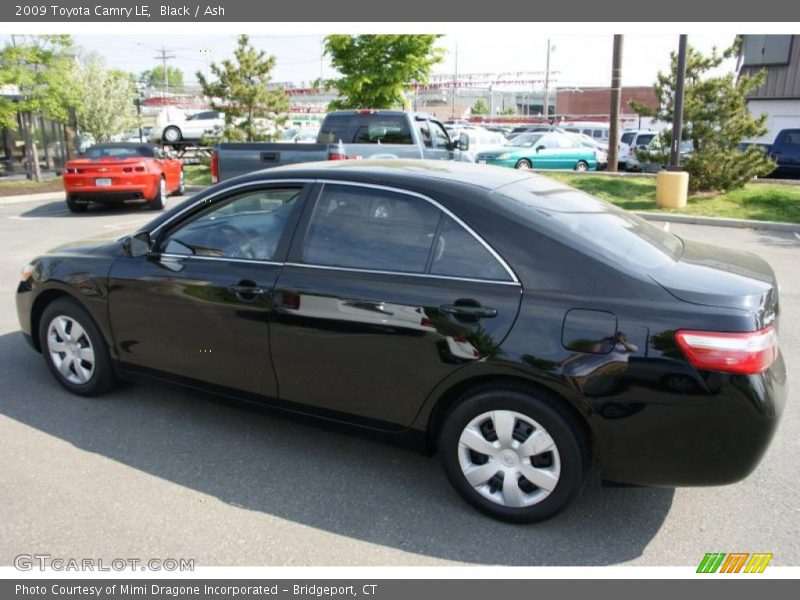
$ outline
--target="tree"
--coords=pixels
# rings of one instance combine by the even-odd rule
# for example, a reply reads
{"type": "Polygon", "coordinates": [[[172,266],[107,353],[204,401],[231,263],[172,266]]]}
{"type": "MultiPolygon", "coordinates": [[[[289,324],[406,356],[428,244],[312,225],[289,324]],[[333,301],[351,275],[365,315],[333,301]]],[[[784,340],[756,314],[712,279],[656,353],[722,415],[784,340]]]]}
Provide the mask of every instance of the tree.
{"type": "Polygon", "coordinates": [[[486,101],[482,98],[478,98],[471,108],[471,113],[475,115],[484,115],[488,114],[490,109],[486,101]]]}
{"type": "Polygon", "coordinates": [[[213,109],[225,113],[225,125],[222,131],[214,133],[229,141],[271,141],[279,136],[279,126],[285,123],[290,106],[289,98],[281,88],[269,88],[271,72],[275,64],[275,56],[267,57],[265,52],[251,47],[248,35],[241,35],[238,39],[238,46],[234,53],[234,60],[226,59],[220,65],[212,64],[210,70],[216,80],[211,82],[201,71],[197,73],[198,80],[213,109]]]}
{"type": "MultiPolygon", "coordinates": [[[[138,77],[139,81],[151,89],[164,89],[164,67],[160,65],[150,70],[144,71],[138,77]]],[[[176,67],[171,66],[167,66],[166,70],[167,76],[167,85],[170,90],[174,90],[182,88],[184,84],[182,71],[176,67]]]]}
{"type": "Polygon", "coordinates": [[[36,36],[12,36],[12,41],[6,44],[0,52],[0,84],[16,87],[18,94],[18,100],[0,99],[0,124],[15,129],[20,125],[25,147],[25,155],[29,178],[41,181],[41,174],[36,137],[36,121],[39,116],[58,121],[67,121],[69,108],[77,103],[79,98],[74,83],[75,62],[71,37],[67,35],[40,35],[36,36]]]}
{"type": "Polygon", "coordinates": [[[432,67],[443,60],[444,51],[434,45],[439,35],[328,35],[324,41],[324,52],[331,57],[331,64],[342,76],[322,81],[326,88],[336,87],[341,97],[330,103],[329,109],[365,108],[386,109],[399,105],[405,107],[409,104],[404,94],[413,83],[427,84],[432,67]]]}
{"type": "MultiPolygon", "coordinates": [[[[731,47],[721,53],[714,49],[707,57],[689,45],[687,52],[682,140],[691,140],[692,152],[681,164],[690,175],[690,188],[697,191],[728,190],[739,188],[755,177],[767,175],[776,167],[760,148],[752,146],[742,150],[739,145],[745,140],[766,134],[766,116],[755,117],[750,114],[745,101],[746,95],[764,82],[765,75],[763,71],[753,75],[742,75],[737,79],[734,73],[710,75],[724,60],[739,53],[741,41],[737,39],[731,47]]],[[[654,109],[633,101],[629,105],[639,114],[671,123],[673,119],[675,90],[677,78],[677,53],[671,53],[671,69],[669,73],[659,72],[654,88],[659,105],[654,109]]],[[[671,146],[671,129],[662,134],[665,149],[671,146]]]]}
{"type": "Polygon", "coordinates": [[[122,71],[106,69],[99,57],[90,57],[80,69],[77,78],[78,86],[82,95],[82,101],[76,110],[79,129],[90,134],[99,142],[107,141],[113,136],[137,126],[137,116],[134,103],[136,93],[135,84],[130,75],[122,71]]]}
{"type": "Polygon", "coordinates": [[[517,111],[516,106],[512,105],[512,106],[507,107],[500,112],[501,115],[507,115],[512,116],[517,114],[517,111]]]}

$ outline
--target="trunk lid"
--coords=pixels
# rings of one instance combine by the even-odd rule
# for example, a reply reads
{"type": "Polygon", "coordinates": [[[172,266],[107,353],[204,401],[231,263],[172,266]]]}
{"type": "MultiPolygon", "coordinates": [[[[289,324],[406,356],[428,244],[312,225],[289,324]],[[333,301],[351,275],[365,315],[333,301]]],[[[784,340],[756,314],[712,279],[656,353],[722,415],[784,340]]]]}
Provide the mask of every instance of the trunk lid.
{"type": "Polygon", "coordinates": [[[678,299],[695,304],[745,310],[757,314],[761,323],[768,324],[778,313],[778,285],[773,270],[766,261],[754,254],[720,247],[699,242],[682,240],[684,248],[680,258],[670,265],[651,274],[652,279],[678,299]]]}

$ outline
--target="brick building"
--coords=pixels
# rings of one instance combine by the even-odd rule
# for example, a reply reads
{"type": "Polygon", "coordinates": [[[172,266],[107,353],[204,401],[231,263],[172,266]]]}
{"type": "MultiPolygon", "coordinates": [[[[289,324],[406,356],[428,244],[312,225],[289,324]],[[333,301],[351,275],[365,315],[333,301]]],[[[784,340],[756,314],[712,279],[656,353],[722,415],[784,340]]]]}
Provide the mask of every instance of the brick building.
{"type": "MultiPolygon", "coordinates": [[[[608,87],[587,87],[576,89],[557,89],[556,94],[556,110],[559,115],[566,115],[573,118],[578,117],[590,117],[607,119],[610,111],[611,91],[608,87]]],[[[657,106],[656,96],[652,86],[639,86],[635,87],[623,87],[621,97],[621,114],[626,115],[635,114],[629,107],[629,101],[633,100],[653,108],[657,106]]]]}

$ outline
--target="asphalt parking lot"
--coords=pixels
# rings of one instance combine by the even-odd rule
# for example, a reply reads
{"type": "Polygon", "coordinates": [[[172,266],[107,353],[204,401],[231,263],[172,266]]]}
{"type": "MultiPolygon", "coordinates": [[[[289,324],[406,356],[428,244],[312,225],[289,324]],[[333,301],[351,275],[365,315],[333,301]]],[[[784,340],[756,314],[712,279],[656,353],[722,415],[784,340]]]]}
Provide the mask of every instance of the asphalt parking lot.
{"type": "Polygon", "coordinates": [[[800,241],[796,234],[672,224],[670,230],[682,236],[756,252],[771,262],[780,279],[783,308],[781,342],[790,375],[789,401],[779,432],[760,467],[744,482],[726,487],[665,489],[604,488],[593,478],[570,510],[545,524],[524,527],[497,523],[474,512],[451,489],[435,459],[365,439],[230,406],[192,392],[156,385],[125,385],[99,400],[70,396],[51,378],[40,356],[27,347],[19,333],[13,297],[21,264],[60,243],[108,232],[124,233],[151,219],[155,213],[138,208],[94,209],[83,215],[70,215],[63,202],[41,201],[0,206],[0,565],[10,565],[17,554],[45,553],[62,557],[193,558],[197,565],[431,565],[467,563],[522,565],[697,565],[706,552],[773,552],[773,565],[800,565],[800,486],[797,482],[800,445],[800,415],[796,405],[800,383],[794,367],[800,363],[800,241]]]}

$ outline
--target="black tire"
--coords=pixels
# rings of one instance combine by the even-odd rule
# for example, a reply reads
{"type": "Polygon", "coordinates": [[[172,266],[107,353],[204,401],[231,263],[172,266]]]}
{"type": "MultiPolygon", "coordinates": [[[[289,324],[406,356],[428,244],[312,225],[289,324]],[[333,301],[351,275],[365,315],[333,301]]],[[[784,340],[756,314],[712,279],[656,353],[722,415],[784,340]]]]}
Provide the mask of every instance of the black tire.
{"type": "Polygon", "coordinates": [[[589,167],[587,162],[582,160],[577,162],[575,167],[574,170],[577,171],[581,172],[588,171],[589,167]]]}
{"type": "MultiPolygon", "coordinates": [[[[583,484],[590,465],[590,444],[584,429],[576,417],[563,405],[564,401],[543,391],[523,385],[491,385],[478,388],[464,395],[446,417],[439,438],[439,446],[446,476],[457,492],[470,504],[482,512],[498,520],[514,523],[533,523],[548,519],[564,509],[576,498],[583,484]],[[513,412],[535,422],[549,435],[555,446],[555,453],[550,453],[550,465],[547,465],[547,453],[536,456],[536,460],[544,460],[544,468],[559,468],[556,482],[551,491],[537,487],[522,477],[516,480],[516,485],[532,503],[521,507],[507,506],[499,500],[492,500],[484,493],[493,493],[487,488],[501,473],[497,474],[481,486],[483,493],[469,483],[462,469],[462,450],[460,439],[465,428],[483,415],[494,411],[513,412]],[[543,499],[537,500],[538,495],[544,495],[543,499]]],[[[514,426],[524,428],[527,424],[520,419],[514,419],[514,426]]],[[[499,481],[501,486],[506,482],[504,475],[499,481]]],[[[493,494],[503,497],[503,490],[493,494]]],[[[528,467],[534,459],[530,457],[528,467]]]]}
{"type": "Polygon", "coordinates": [[[154,210],[163,210],[166,205],[167,190],[166,192],[166,179],[162,176],[159,182],[159,187],[155,197],[148,202],[149,207],[154,210]]]}
{"type": "Polygon", "coordinates": [[[178,127],[174,126],[168,126],[163,130],[162,135],[162,142],[172,144],[182,141],[182,132],[178,127]]]}
{"type": "Polygon", "coordinates": [[[516,163],[514,168],[520,170],[528,170],[532,169],[532,164],[530,160],[526,159],[521,159],[516,163]]]}
{"type": "MultiPolygon", "coordinates": [[[[70,392],[83,396],[93,396],[101,394],[110,389],[116,381],[112,366],[107,344],[91,316],[77,301],[71,298],[61,298],[54,301],[45,308],[40,321],[38,334],[43,356],[48,368],[59,383],[70,392]],[[52,354],[48,339],[51,324],[60,317],[65,317],[81,327],[84,335],[79,340],[75,340],[76,344],[88,345],[93,352],[93,363],[90,377],[82,383],[69,380],[59,369],[52,354]]],[[[75,376],[78,368],[73,366],[68,375],[75,376]]],[[[74,333],[74,324],[71,329],[74,333]]]]}
{"type": "Polygon", "coordinates": [[[69,211],[75,213],[79,213],[86,212],[88,208],[88,202],[79,202],[75,199],[71,197],[67,197],[67,204],[69,211]]]}
{"type": "Polygon", "coordinates": [[[186,191],[185,178],[185,174],[182,168],[179,177],[179,185],[174,194],[180,196],[184,195],[186,191]]]}

